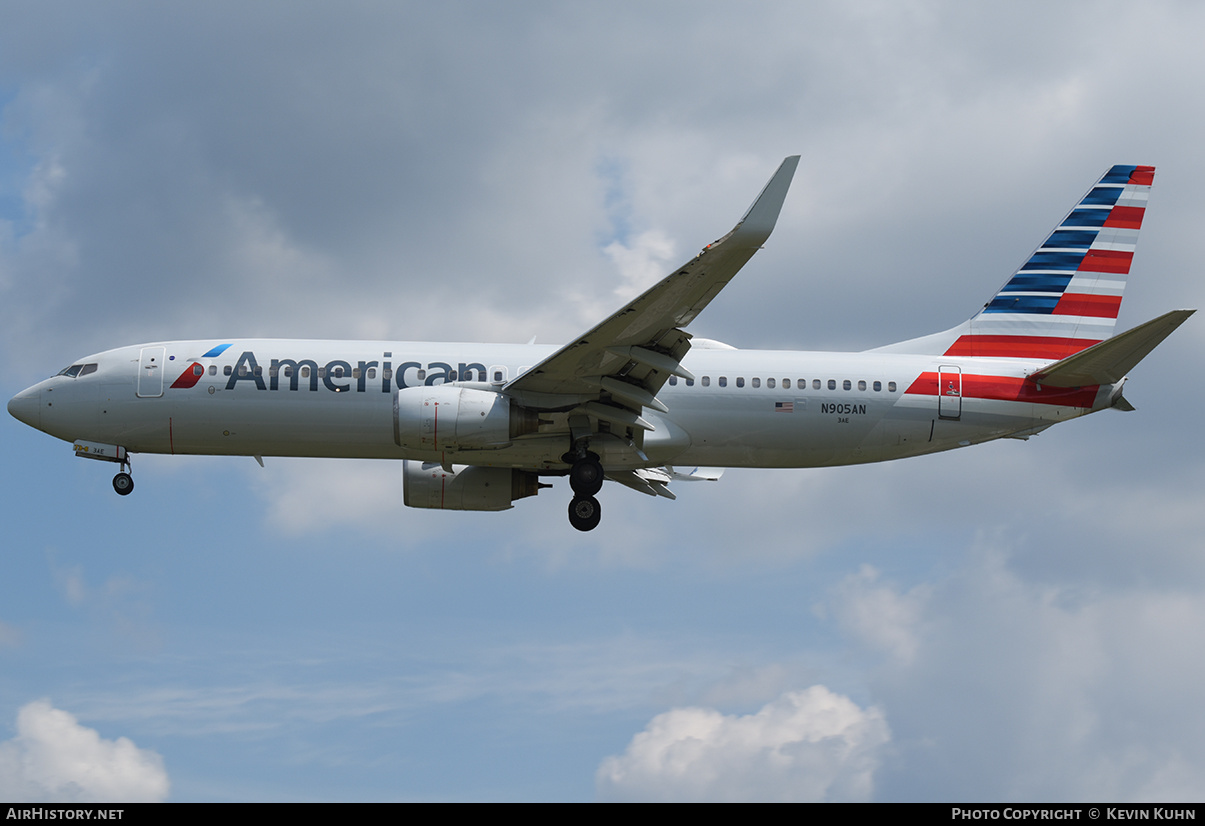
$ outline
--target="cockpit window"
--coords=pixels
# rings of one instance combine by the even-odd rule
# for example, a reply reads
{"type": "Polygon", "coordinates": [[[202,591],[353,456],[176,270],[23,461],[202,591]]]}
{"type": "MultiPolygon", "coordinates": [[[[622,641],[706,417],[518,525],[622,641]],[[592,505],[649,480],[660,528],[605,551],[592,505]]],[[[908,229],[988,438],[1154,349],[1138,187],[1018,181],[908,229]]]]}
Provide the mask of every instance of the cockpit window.
{"type": "Polygon", "coordinates": [[[74,378],[87,375],[97,371],[98,363],[88,363],[86,364],[74,364],[62,370],[56,375],[74,378]]]}

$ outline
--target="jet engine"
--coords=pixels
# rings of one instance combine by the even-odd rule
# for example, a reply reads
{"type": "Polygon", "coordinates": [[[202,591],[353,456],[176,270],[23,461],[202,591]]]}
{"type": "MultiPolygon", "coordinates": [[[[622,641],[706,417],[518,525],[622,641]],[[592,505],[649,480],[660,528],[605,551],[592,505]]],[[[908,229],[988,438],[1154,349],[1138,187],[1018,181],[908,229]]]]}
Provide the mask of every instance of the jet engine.
{"type": "Polygon", "coordinates": [[[450,472],[438,464],[427,464],[406,459],[403,463],[403,484],[404,504],[410,507],[456,510],[499,511],[511,508],[514,500],[537,494],[540,487],[536,474],[518,469],[453,465],[450,472]]]}
{"type": "Polygon", "coordinates": [[[448,385],[402,388],[394,392],[394,429],[395,443],[402,448],[435,452],[449,450],[496,449],[508,446],[514,437],[538,431],[539,419],[536,411],[518,406],[511,399],[496,392],[448,385]]]}

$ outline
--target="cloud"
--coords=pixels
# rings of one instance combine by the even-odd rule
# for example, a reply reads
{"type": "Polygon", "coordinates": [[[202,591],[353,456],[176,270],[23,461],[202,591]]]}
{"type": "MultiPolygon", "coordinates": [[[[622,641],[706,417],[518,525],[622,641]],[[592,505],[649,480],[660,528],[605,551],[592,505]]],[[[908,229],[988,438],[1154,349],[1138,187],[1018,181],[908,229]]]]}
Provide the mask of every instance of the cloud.
{"type": "Polygon", "coordinates": [[[599,798],[611,800],[672,801],[861,801],[870,799],[882,747],[891,739],[887,724],[879,708],[862,709],[849,699],[818,685],[802,691],[788,692],[751,715],[731,716],[709,708],[679,708],[657,716],[631,742],[623,755],[606,758],[595,775],[599,798]]]}
{"type": "Polygon", "coordinates": [[[1081,582],[1058,585],[1026,579],[1013,570],[1006,546],[996,537],[984,537],[971,551],[961,570],[941,580],[907,590],[883,583],[865,568],[835,588],[831,613],[853,641],[885,656],[871,678],[872,696],[892,713],[893,749],[876,778],[881,799],[1192,800],[1200,797],[1205,766],[1205,726],[1188,711],[1197,705],[1205,670],[1192,654],[1205,644],[1205,597],[1179,589],[1130,586],[1107,590],[1087,587],[1081,582]]]}
{"type": "Polygon", "coordinates": [[[17,736],[0,744],[0,798],[17,802],[162,802],[169,793],[169,781],[160,755],[153,751],[139,748],[124,736],[111,741],[101,738],[97,731],[80,725],[72,714],[54,707],[44,698],[25,705],[17,714],[17,736]]]}
{"type": "Polygon", "coordinates": [[[623,282],[614,292],[621,301],[628,301],[665,277],[674,264],[673,257],[676,253],[676,244],[660,230],[649,230],[636,237],[630,247],[619,241],[613,241],[603,250],[616,266],[623,282]]]}
{"type": "MultiPolygon", "coordinates": [[[[907,593],[900,593],[890,586],[878,584],[880,573],[872,566],[863,564],[856,575],[849,576],[836,590],[838,597],[834,602],[834,612],[839,624],[849,633],[871,647],[879,649],[905,661],[912,660],[919,644],[917,627],[930,589],[921,585],[907,593]]],[[[823,605],[819,610],[824,613],[823,605]]]]}

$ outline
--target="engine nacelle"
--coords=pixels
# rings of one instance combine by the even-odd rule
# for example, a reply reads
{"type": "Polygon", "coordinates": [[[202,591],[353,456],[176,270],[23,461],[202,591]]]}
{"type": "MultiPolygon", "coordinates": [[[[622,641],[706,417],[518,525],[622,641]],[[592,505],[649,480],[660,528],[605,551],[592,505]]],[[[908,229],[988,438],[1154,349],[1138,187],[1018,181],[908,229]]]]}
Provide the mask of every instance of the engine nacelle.
{"type": "Polygon", "coordinates": [[[538,477],[533,473],[515,469],[453,465],[451,473],[439,465],[407,460],[403,462],[403,484],[404,504],[410,507],[458,510],[497,511],[510,509],[514,500],[537,494],[539,489],[538,477]]]}
{"type": "Polygon", "coordinates": [[[403,448],[433,452],[452,450],[495,449],[508,446],[514,437],[537,431],[539,422],[536,412],[515,405],[511,399],[496,392],[448,385],[405,388],[394,392],[394,432],[396,444],[403,448]]]}

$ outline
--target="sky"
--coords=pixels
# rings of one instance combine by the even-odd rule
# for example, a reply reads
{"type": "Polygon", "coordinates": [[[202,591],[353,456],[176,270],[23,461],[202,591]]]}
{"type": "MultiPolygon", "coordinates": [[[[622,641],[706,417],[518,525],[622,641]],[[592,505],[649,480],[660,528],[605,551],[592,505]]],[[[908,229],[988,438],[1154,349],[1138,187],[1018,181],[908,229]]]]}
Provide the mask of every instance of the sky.
{"type": "MultiPolygon", "coordinates": [[[[75,460],[69,446],[4,416],[0,582],[0,799],[224,801],[480,800],[1199,801],[1205,794],[1205,508],[1205,462],[1199,428],[1205,325],[1193,317],[1133,371],[1125,392],[1137,412],[1106,411],[1035,436],[881,465],[805,470],[729,470],[718,483],[683,485],[674,503],[608,484],[601,528],[583,535],[567,525],[565,481],[503,513],[440,513],[404,508],[396,462],[136,456],[134,495],[114,496],[109,465],[75,460]]],[[[0,32],[0,389],[7,398],[89,353],[150,340],[268,337],[558,343],[586,330],[730,228],[786,154],[803,156],[773,237],[689,330],[742,348],[860,350],[953,327],[983,305],[1090,185],[1114,163],[1156,165],[1154,189],[1118,324],[1125,330],[1168,310],[1205,304],[1196,243],[1202,221],[1205,9],[1194,3],[689,2],[89,3],[6,2],[0,32]]]]}

